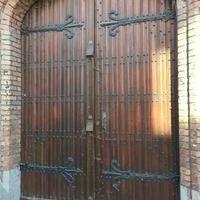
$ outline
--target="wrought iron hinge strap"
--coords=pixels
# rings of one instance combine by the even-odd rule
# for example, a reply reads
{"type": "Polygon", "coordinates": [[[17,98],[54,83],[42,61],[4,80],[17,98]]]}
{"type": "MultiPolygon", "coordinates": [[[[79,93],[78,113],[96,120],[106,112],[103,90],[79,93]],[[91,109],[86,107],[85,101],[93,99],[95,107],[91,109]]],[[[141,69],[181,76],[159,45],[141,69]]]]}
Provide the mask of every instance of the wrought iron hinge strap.
{"type": "Polygon", "coordinates": [[[60,166],[51,166],[41,165],[25,163],[21,163],[20,168],[20,169],[23,173],[30,172],[46,173],[53,174],[51,173],[57,174],[61,174],[67,182],[71,185],[72,185],[75,183],[76,179],[75,177],[78,175],[83,175],[83,171],[78,168],[75,168],[74,161],[72,158],[68,158],[65,162],[66,163],[66,167],[60,166]]]}
{"type": "Polygon", "coordinates": [[[113,188],[117,190],[119,190],[119,186],[121,182],[121,180],[125,180],[142,181],[169,181],[174,182],[178,184],[179,182],[179,175],[172,173],[168,173],[164,174],[160,173],[146,173],[148,172],[142,173],[136,172],[128,170],[122,170],[120,169],[120,165],[117,160],[112,160],[110,170],[107,171],[105,170],[102,171],[102,177],[105,179],[111,180],[113,188]]]}
{"type": "Polygon", "coordinates": [[[26,35],[31,33],[44,32],[55,31],[60,32],[64,31],[64,32],[68,39],[72,39],[74,36],[74,34],[72,30],[74,28],[80,28],[85,24],[83,23],[74,23],[74,18],[72,16],[68,16],[64,23],[65,24],[52,24],[45,26],[40,26],[42,27],[37,26],[32,28],[28,27],[23,27],[21,31],[22,36],[23,35],[26,35]]]}
{"type": "Polygon", "coordinates": [[[139,23],[151,21],[166,20],[175,19],[176,17],[176,12],[172,10],[167,10],[162,13],[152,14],[142,16],[138,16],[122,18],[119,17],[119,13],[118,13],[115,11],[111,11],[109,14],[109,20],[111,21],[105,22],[100,22],[100,25],[103,27],[109,27],[109,35],[113,37],[117,35],[119,32],[118,28],[121,26],[125,26],[137,23],[139,23]]]}

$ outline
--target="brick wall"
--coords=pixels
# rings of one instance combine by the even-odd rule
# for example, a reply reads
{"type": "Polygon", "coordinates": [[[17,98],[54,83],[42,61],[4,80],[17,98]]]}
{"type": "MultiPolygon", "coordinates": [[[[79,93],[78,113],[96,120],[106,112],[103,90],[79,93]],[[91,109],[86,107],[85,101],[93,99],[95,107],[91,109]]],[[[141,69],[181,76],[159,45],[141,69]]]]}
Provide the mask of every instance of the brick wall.
{"type": "Polygon", "coordinates": [[[2,170],[15,168],[18,164],[20,159],[20,138],[21,98],[21,50],[20,31],[20,27],[24,14],[28,10],[28,6],[30,6],[30,2],[26,1],[18,3],[17,0],[8,1],[4,0],[5,1],[0,1],[0,11],[1,9],[0,18],[1,21],[0,26],[0,90],[0,167],[2,170]]]}
{"type": "MultiPolygon", "coordinates": [[[[193,191],[200,191],[200,0],[187,0],[189,1],[178,0],[177,3],[177,11],[178,19],[177,17],[178,35],[178,69],[179,91],[179,126],[180,130],[179,134],[180,142],[180,163],[181,181],[181,185],[188,188],[188,199],[198,199],[193,195],[193,191]]],[[[200,196],[197,198],[200,199],[200,196]]]]}
{"type": "Polygon", "coordinates": [[[188,8],[189,12],[188,13],[188,47],[189,79],[189,88],[190,110],[190,126],[191,134],[190,132],[191,140],[191,170],[192,188],[195,190],[200,191],[200,0],[190,0],[188,8]]]}

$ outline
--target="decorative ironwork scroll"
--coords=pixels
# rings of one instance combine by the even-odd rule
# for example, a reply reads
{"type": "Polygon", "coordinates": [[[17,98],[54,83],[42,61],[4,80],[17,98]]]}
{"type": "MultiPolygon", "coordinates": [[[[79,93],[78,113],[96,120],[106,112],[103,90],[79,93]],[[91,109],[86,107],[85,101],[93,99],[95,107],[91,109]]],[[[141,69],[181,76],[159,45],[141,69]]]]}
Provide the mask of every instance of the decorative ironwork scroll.
{"type": "Polygon", "coordinates": [[[79,175],[83,175],[83,171],[78,168],[75,168],[75,166],[74,159],[70,157],[65,161],[65,167],[61,166],[54,166],[38,165],[34,164],[22,163],[20,166],[20,168],[23,173],[30,172],[48,173],[50,173],[61,174],[67,182],[71,185],[73,185],[74,184],[76,180],[76,176],[79,175]]]}
{"type": "Polygon", "coordinates": [[[114,37],[119,33],[119,29],[117,29],[121,26],[125,26],[130,25],[136,23],[140,23],[144,22],[162,20],[166,20],[166,21],[171,19],[175,19],[176,15],[175,11],[170,10],[166,10],[165,12],[157,14],[151,14],[142,16],[138,16],[122,18],[119,17],[119,13],[118,13],[115,11],[111,11],[109,14],[109,20],[111,21],[106,22],[102,22],[99,24],[103,27],[109,27],[109,35],[113,37],[114,37]]]}
{"type": "Polygon", "coordinates": [[[30,33],[43,32],[55,31],[60,32],[64,31],[64,32],[68,39],[72,39],[74,37],[73,28],[79,28],[83,26],[85,24],[81,23],[74,23],[74,19],[73,16],[68,16],[64,23],[65,24],[52,24],[45,26],[40,26],[42,27],[37,26],[32,28],[28,27],[23,27],[21,31],[22,34],[25,35],[30,33]]]}
{"type": "Polygon", "coordinates": [[[141,173],[128,170],[122,170],[120,169],[120,165],[117,160],[112,160],[111,166],[109,171],[102,170],[102,177],[106,179],[111,180],[113,188],[117,190],[119,190],[119,185],[121,184],[121,180],[126,180],[143,181],[171,181],[177,183],[179,182],[179,175],[172,173],[163,174],[159,173],[147,173],[149,172],[141,173]]]}

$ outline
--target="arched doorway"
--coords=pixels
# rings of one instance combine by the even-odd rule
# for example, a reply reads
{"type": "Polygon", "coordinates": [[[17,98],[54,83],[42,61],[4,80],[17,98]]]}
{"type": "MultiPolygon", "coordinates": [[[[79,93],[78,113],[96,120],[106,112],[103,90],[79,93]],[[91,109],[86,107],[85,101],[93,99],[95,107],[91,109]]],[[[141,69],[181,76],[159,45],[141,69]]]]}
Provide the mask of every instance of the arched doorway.
{"type": "Polygon", "coordinates": [[[79,199],[111,200],[134,199],[139,200],[178,199],[178,144],[176,98],[176,68],[175,51],[176,51],[174,10],[169,3],[160,1],[113,1],[109,0],[103,1],[42,0],[34,4],[25,17],[22,29],[23,80],[22,131],[22,199],[27,199],[32,197],[50,199],[79,199]]]}

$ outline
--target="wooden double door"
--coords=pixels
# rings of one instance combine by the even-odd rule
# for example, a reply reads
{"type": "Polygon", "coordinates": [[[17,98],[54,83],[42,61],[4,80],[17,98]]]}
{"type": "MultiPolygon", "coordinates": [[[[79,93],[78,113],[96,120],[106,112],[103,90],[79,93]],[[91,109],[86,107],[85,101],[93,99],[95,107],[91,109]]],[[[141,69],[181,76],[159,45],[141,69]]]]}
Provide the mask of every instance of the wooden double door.
{"type": "Polygon", "coordinates": [[[175,21],[175,12],[171,1],[165,0],[53,0],[39,0],[33,5],[25,16],[22,28],[22,70],[23,74],[22,89],[22,117],[21,166],[22,176],[21,199],[90,200],[178,200],[179,193],[178,148],[177,113],[177,85],[175,21]]]}

